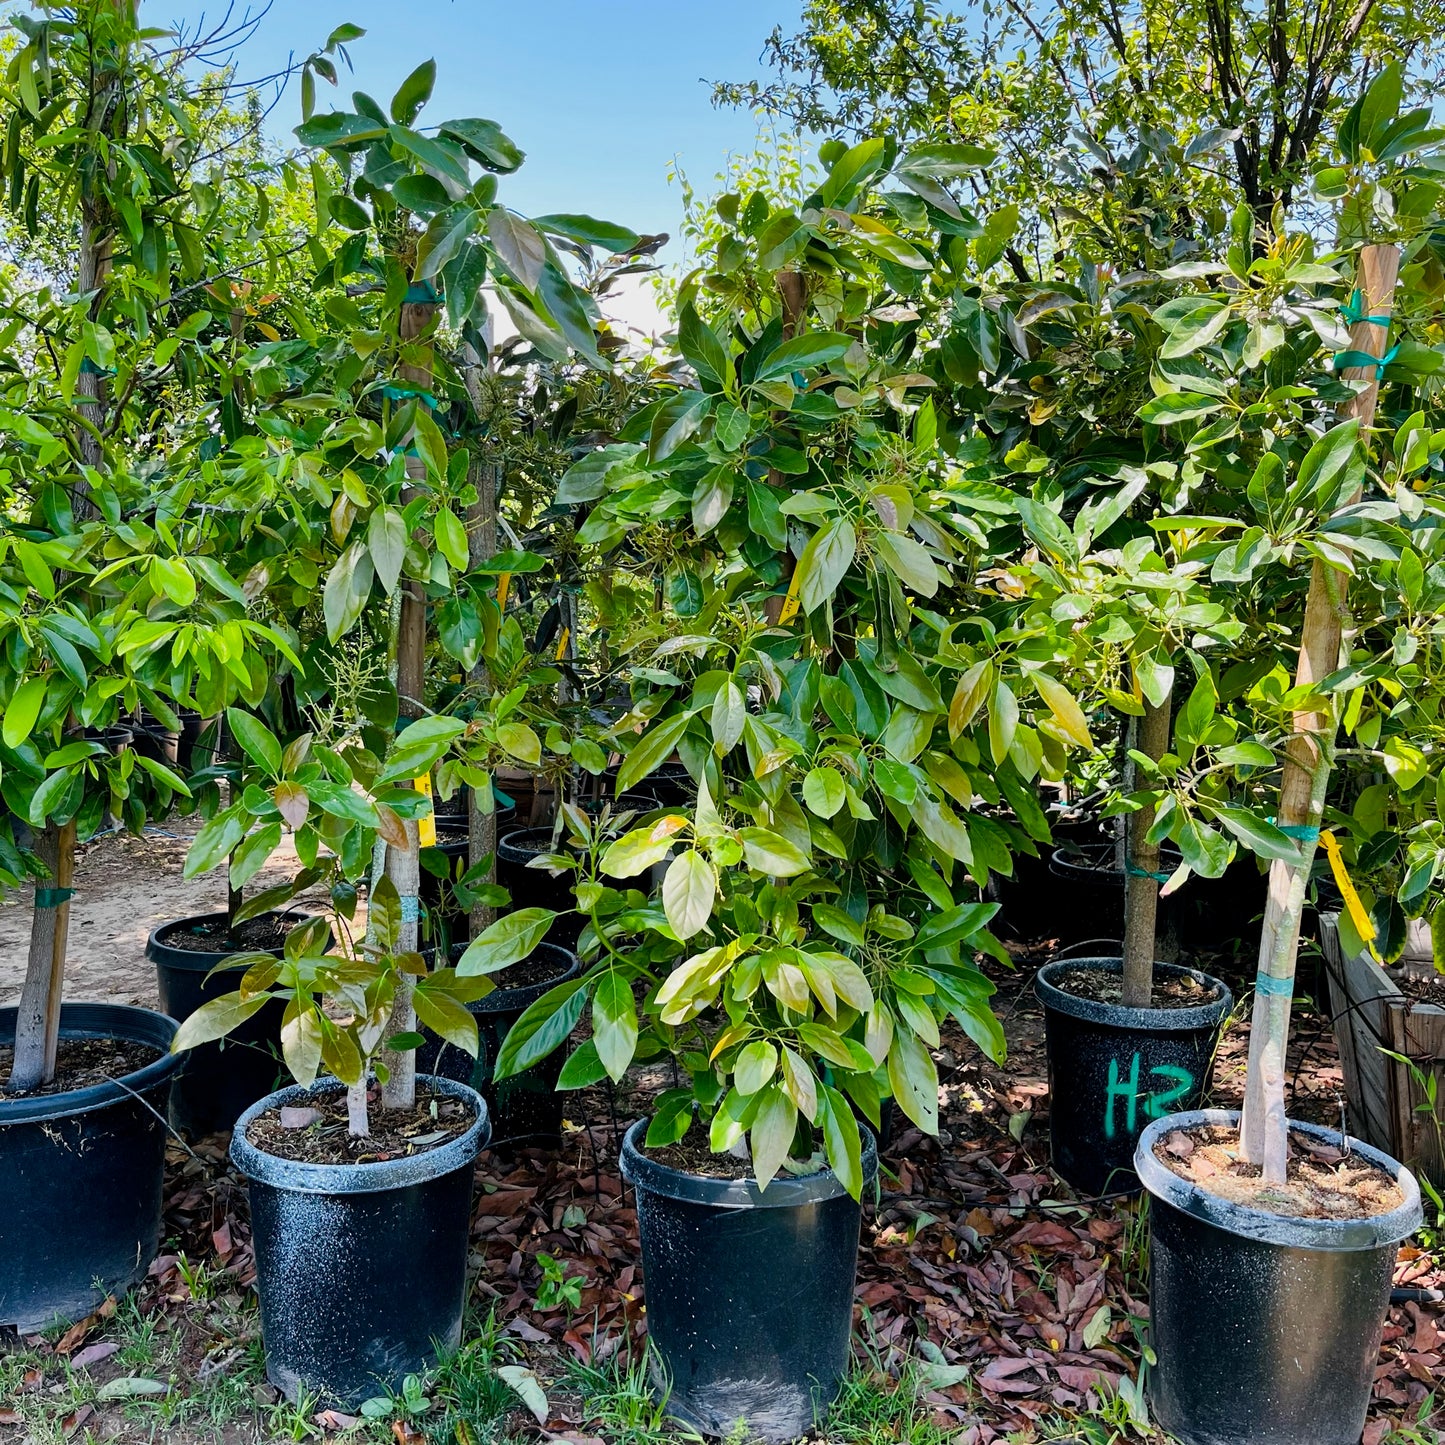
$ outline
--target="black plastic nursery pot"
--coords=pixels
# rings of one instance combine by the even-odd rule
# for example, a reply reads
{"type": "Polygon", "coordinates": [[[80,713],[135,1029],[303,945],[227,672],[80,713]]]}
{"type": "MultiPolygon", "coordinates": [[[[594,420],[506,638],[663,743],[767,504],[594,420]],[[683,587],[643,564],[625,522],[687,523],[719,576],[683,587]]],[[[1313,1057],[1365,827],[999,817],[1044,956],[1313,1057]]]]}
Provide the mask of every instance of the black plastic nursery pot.
{"type": "MultiPolygon", "coordinates": [[[[848,1365],[853,1295],[862,1212],[829,1169],[800,1179],[781,1174],[761,1192],[754,1181],[710,1178],[676,1170],[647,1155],[642,1146],[648,1120],[634,1124],[623,1141],[621,1172],[636,1191],[649,1336],[662,1372],[657,1388],[668,1393],[667,1411],[707,1435],[730,1437],[742,1421],[752,1436],[771,1441],[794,1439],[808,1432],[836,1396],[848,1365]]],[[[877,1179],[877,1155],[872,1136],[863,1130],[865,1197],[877,1179]]]]}
{"type": "Polygon", "coordinates": [[[474,1163],[491,1130],[484,1101],[470,1086],[448,1079],[420,1075],[418,1083],[472,1104],[478,1115],[466,1133],[428,1152],[374,1163],[335,1165],[288,1161],[257,1148],[247,1137],[252,1120],[269,1109],[300,1104],[343,1087],[334,1080],[282,1090],[253,1105],[236,1123],[230,1157],[248,1179],[262,1333],[268,1380],[294,1402],[304,1394],[348,1406],[398,1388],[407,1374],[418,1373],[461,1340],[474,1163]]]}
{"type": "MultiPolygon", "coordinates": [[[[495,1064],[507,1035],[525,1009],[558,984],[577,976],[582,966],[577,956],[562,946],[544,942],[512,970],[543,961],[552,967],[545,979],[520,987],[500,988],[467,1006],[477,1022],[479,1047],[476,1060],[424,1028],[426,1042],[417,1051],[417,1069],[465,1082],[484,1096],[491,1122],[491,1148],[534,1146],[553,1148],[560,1146],[564,1098],[555,1088],[566,1059],[566,1048],[558,1048],[532,1068],[496,1084],[494,1077],[495,1064]]],[[[464,946],[457,946],[452,953],[458,957],[464,946]]]]}
{"type": "MultiPolygon", "coordinates": [[[[173,1128],[192,1137],[230,1130],[243,1110],[273,1091],[287,1075],[278,1053],[284,1002],[273,999],[223,1040],[198,1046],[181,1057],[182,1067],[171,1087],[168,1112],[173,1128]]],[[[214,913],[175,920],[159,926],[148,937],[145,956],[155,964],[162,1011],[181,1023],[205,1003],[237,988],[244,969],[215,970],[236,950],[229,948],[207,951],[182,948],[171,942],[181,932],[214,931],[219,939],[226,936],[227,914],[214,913]]],[[[281,949],[267,950],[279,956],[281,949]]]]}
{"type": "Polygon", "coordinates": [[[1053,1167],[1066,1181],[1089,1196],[1140,1188],[1133,1164],[1136,1143],[1147,1124],[1163,1115],[1198,1107],[1208,1086],[1219,1029],[1232,1006],[1232,994],[1222,982],[1197,970],[1156,962],[1155,981],[1187,977],[1214,993],[1207,1002],[1191,1007],[1134,1009],[1069,993],[1056,985],[1061,975],[1077,969],[1122,974],[1121,958],[1061,959],[1038,970],[1035,992],[1044,1009],[1050,1085],[1049,1116],[1053,1167]]]}
{"type": "MultiPolygon", "coordinates": [[[[1073,841],[1051,852],[1049,862],[1051,909],[1060,943],[1065,945],[1092,940],[1123,940],[1126,874],[1117,865],[1115,845],[1111,840],[1073,841]]],[[[1161,946],[1218,946],[1257,932],[1256,922],[1265,906],[1266,880],[1249,856],[1237,858],[1219,879],[1192,877],[1179,893],[1159,897],[1156,930],[1161,946]]],[[[1182,860],[1171,844],[1165,846],[1162,868],[1172,870],[1182,860]]]]}
{"type": "MultiPolygon", "coordinates": [[[[152,1011],[123,1005],[75,1003],[61,1006],[61,1039],[94,1038],[131,1041],[157,1049],[155,1062],[111,1082],[57,1093],[11,1097],[0,1093],[0,1323],[29,1334],[55,1322],[83,1317],[109,1294],[118,1294],[145,1277],[160,1241],[165,1143],[164,1113],[167,1090],[181,1060],[168,1052],[177,1026],[173,1020],[152,1011]]],[[[0,1044],[14,1044],[17,1009],[0,1008],[0,1044]]]]}
{"type": "MultiPolygon", "coordinates": [[[[423,866],[418,891],[422,902],[435,922],[446,924],[453,941],[468,938],[467,913],[459,905],[445,881],[423,866]]],[[[458,811],[441,811],[436,814],[437,843],[430,846],[446,860],[448,880],[456,879],[459,860],[463,865],[461,871],[465,873],[470,852],[470,828],[468,815],[464,808],[458,811]]],[[[515,829],[516,808],[507,805],[496,810],[498,838],[515,829]]],[[[465,800],[465,794],[459,793],[452,801],[465,800]]]]}
{"type": "MultiPolygon", "coordinates": [[[[1361,1220],[1296,1219],[1228,1202],[1171,1172],[1154,1154],[1154,1146],[1167,1132],[1205,1124],[1238,1126],[1235,1112],[1204,1110],[1154,1120],[1139,1140],[1135,1167],[1151,1197],[1150,1295],[1151,1343],[1157,1358],[1148,1385],[1158,1425],[1184,1445],[1358,1445],[1365,1422],[1388,1304],[1397,1245],[1419,1227],[1422,1217],[1418,1186],[1409,1171],[1388,1156],[1352,1139],[1350,1149],[1395,1177],[1405,1201],[1389,1214],[1361,1220]]],[[[1291,1130],[1339,1145],[1340,1134],[1318,1126],[1291,1122],[1291,1130]]]]}
{"type": "Polygon", "coordinates": [[[515,830],[498,841],[496,873],[498,884],[510,892],[512,910],[533,907],[549,908],[563,914],[552,926],[550,940],[568,947],[575,946],[588,920],[568,911],[574,907],[571,885],[575,875],[569,872],[556,877],[546,870],[527,866],[538,856],[563,850],[554,845],[552,828],[515,830]]]}

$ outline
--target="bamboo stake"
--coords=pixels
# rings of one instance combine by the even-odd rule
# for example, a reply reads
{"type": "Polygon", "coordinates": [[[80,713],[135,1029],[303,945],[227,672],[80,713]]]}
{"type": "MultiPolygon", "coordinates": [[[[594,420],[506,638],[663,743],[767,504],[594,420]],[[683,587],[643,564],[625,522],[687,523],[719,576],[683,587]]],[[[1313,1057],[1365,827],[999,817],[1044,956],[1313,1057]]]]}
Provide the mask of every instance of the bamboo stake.
{"type": "MultiPolygon", "coordinates": [[[[421,582],[406,579],[402,588],[397,644],[397,683],[399,718],[418,719],[423,712],[426,629],[426,604],[421,582]]],[[[406,848],[387,847],[385,869],[402,900],[402,919],[397,947],[399,952],[417,952],[419,940],[419,837],[416,819],[403,819],[407,840],[406,848]]],[[[388,1076],[382,1095],[383,1108],[410,1109],[415,1107],[416,1057],[415,1050],[387,1050],[382,1053],[388,1076]]],[[[400,310],[399,335],[404,348],[429,332],[438,306],[432,301],[404,301],[400,310]]],[[[409,1033],[416,1029],[412,979],[403,973],[398,980],[388,1034],[409,1033]]],[[[424,391],[433,383],[430,363],[402,363],[397,370],[404,380],[424,391]]],[[[415,483],[426,480],[425,463],[410,453],[405,460],[408,481],[402,500],[409,503],[416,494],[415,483]]]]}
{"type": "MultiPolygon", "coordinates": [[[[1297,711],[1283,769],[1277,822],[1299,838],[1301,863],[1272,862],[1260,946],[1240,1144],[1242,1158],[1261,1165],[1267,1182],[1283,1183],[1288,1140],[1284,1103],[1284,1070],[1302,912],[1334,759],[1337,718],[1332,703],[1321,711],[1297,711]]],[[[1295,682],[1300,687],[1317,682],[1339,668],[1346,613],[1345,580],[1316,558],[1312,567],[1295,682]]],[[[1364,302],[1364,318],[1352,326],[1350,349],[1372,356],[1384,355],[1401,254],[1394,244],[1363,247],[1360,255],[1358,287],[1364,302]]],[[[1345,369],[1345,378],[1368,383],[1338,412],[1342,420],[1358,420],[1364,435],[1373,424],[1379,388],[1375,367],[1345,369]]]]}
{"type": "MultiPolygon", "coordinates": [[[[1147,835],[1155,820],[1156,808],[1150,804],[1131,815],[1125,886],[1125,932],[1123,956],[1122,1005],[1130,1009],[1151,1007],[1156,946],[1157,903],[1160,885],[1156,875],[1160,866],[1159,844],[1151,842],[1147,835]]],[[[1170,733],[1170,707],[1168,699],[1158,708],[1145,700],[1145,711],[1139,725],[1138,749],[1156,763],[1167,752],[1170,733]]]]}

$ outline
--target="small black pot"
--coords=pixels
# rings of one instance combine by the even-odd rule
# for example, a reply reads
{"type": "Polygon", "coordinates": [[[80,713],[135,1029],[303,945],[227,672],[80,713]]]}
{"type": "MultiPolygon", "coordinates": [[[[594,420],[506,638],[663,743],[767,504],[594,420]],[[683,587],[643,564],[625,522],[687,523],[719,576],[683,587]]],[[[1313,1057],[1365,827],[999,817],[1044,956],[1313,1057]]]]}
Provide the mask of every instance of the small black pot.
{"type": "MultiPolygon", "coordinates": [[[[279,1055],[279,1041],[285,1006],[284,1000],[271,1000],[223,1040],[197,1046],[182,1056],[183,1066],[171,1085],[169,1116],[173,1127],[192,1138],[230,1130],[242,1111],[277,1088],[287,1074],[279,1055]]],[[[200,926],[225,926],[226,914],[216,913],[180,919],[158,926],[148,937],[145,956],[155,964],[161,1010],[181,1023],[203,1004],[237,988],[244,969],[228,969],[213,973],[232,951],[200,952],[179,948],[167,941],[177,933],[200,926]]],[[[278,957],[281,949],[269,950],[278,957]]]]}
{"type": "MultiPolygon", "coordinates": [[[[575,977],[581,970],[580,960],[570,950],[544,941],[526,961],[541,958],[556,962],[556,975],[542,982],[519,988],[499,988],[482,999],[466,1005],[478,1024],[479,1050],[476,1060],[424,1028],[425,1042],[417,1051],[417,1070],[465,1082],[484,1096],[492,1126],[491,1147],[498,1148],[531,1145],[553,1149],[560,1146],[564,1100],[555,1088],[567,1055],[560,1047],[531,1068],[496,1085],[492,1074],[505,1038],[524,1010],[558,984],[575,977]]],[[[465,946],[452,949],[458,957],[465,946]]]]}
{"type": "MultiPolygon", "coordinates": [[[[1406,1198],[1392,1213],[1364,1220],[1338,1221],[1292,1218],[1227,1202],[1174,1174],[1154,1156],[1154,1146],[1168,1131],[1206,1124],[1238,1126],[1238,1113],[1208,1110],[1161,1118],[1147,1128],[1139,1141],[1135,1167],[1151,1197],[1150,1295],[1151,1343],[1158,1360],[1150,1376],[1150,1397],[1158,1424],[1185,1445],[1358,1445],[1365,1422],[1388,1304],[1397,1245],[1417,1229],[1423,1219],[1418,1188],[1411,1173],[1388,1156],[1352,1139],[1350,1149],[1394,1176],[1406,1198]]],[[[1291,1122],[1291,1130],[1339,1145],[1340,1134],[1314,1125],[1291,1122]]]]}
{"type": "Polygon", "coordinates": [[[1233,1002],[1225,984],[1203,973],[1175,965],[1155,963],[1155,979],[1187,976],[1217,992],[1209,1002],[1186,1009],[1131,1009],[1066,993],[1052,981],[1075,968],[1122,974],[1120,958],[1085,958],[1056,961],[1039,970],[1034,990],[1044,1009],[1050,1084],[1050,1128],[1053,1169],[1087,1196],[1139,1189],[1132,1165],[1136,1142],[1146,1126],[1160,1115],[1198,1107],[1208,1086],[1219,1029],[1233,1002]]]}
{"type": "Polygon", "coordinates": [[[229,1154],[248,1181],[267,1379],[295,1403],[304,1393],[349,1406],[399,1387],[407,1374],[418,1373],[459,1344],[467,1282],[466,1272],[474,1162],[491,1129],[483,1100],[464,1083],[422,1076],[418,1082],[473,1104],[478,1116],[468,1132],[429,1152],[382,1162],[351,1165],[310,1164],[285,1160],[254,1147],[246,1136],[253,1118],[270,1108],[297,1104],[344,1087],[334,1080],[282,1090],[253,1105],[237,1122],[229,1154]]]}
{"type": "MultiPolygon", "coordinates": [[[[419,895],[434,925],[445,925],[449,942],[464,940],[469,936],[466,911],[461,908],[447,882],[423,866],[420,877],[419,895]]],[[[449,880],[455,880],[459,871],[464,874],[469,866],[470,847],[469,824],[465,792],[458,792],[450,802],[463,804],[459,811],[438,812],[435,819],[439,837],[448,839],[432,845],[432,849],[446,859],[449,880]]],[[[510,805],[496,809],[498,839],[515,828],[516,809],[510,805]]]]}
{"type": "MultiPolygon", "coordinates": [[[[0,1098],[0,1323],[30,1334],[56,1321],[83,1317],[109,1294],[118,1294],[145,1277],[160,1240],[166,1134],[163,1115],[166,1093],[182,1059],[168,1052],[177,1027],[174,1021],[150,1010],[121,1005],[76,1003],[61,1006],[60,1037],[119,1039],[152,1045],[162,1052],[153,1063],[114,1082],[48,1095],[0,1098]]],[[[0,1008],[0,1043],[14,1044],[17,1009],[0,1008]]]]}
{"type": "Polygon", "coordinates": [[[533,907],[553,909],[563,914],[550,929],[550,940],[569,948],[574,948],[588,920],[572,912],[574,902],[570,884],[575,875],[568,873],[556,878],[546,870],[528,867],[531,861],[544,854],[562,851],[561,846],[554,846],[552,829],[544,828],[513,831],[499,840],[497,851],[497,882],[511,893],[511,910],[533,907]]]}
{"type": "MultiPolygon", "coordinates": [[[[648,1156],[642,1148],[647,1119],[630,1127],[622,1148],[621,1172],[636,1191],[649,1335],[666,1378],[657,1381],[671,1414],[708,1435],[730,1437],[742,1421],[751,1436],[770,1441],[790,1440],[807,1433],[836,1397],[849,1362],[853,1294],[862,1211],[829,1170],[800,1179],[781,1174],[761,1192],[754,1181],[709,1178],[675,1170],[648,1156]]],[[[863,1130],[865,1194],[877,1180],[877,1155],[872,1136],[863,1130]]]]}

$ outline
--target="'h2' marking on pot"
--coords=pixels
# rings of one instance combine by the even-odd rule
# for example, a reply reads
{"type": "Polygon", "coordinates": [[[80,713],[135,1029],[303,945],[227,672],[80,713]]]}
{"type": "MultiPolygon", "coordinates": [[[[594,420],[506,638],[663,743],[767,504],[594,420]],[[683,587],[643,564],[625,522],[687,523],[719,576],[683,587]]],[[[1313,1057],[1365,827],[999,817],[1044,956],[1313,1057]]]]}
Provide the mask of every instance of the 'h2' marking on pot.
{"type": "MultiPolygon", "coordinates": [[[[1138,1132],[1137,1115],[1141,1060],[1136,1051],[1131,1057],[1129,1077],[1120,1079],[1119,1062],[1115,1057],[1109,1060],[1108,1079],[1105,1097],[1104,1132],[1106,1138],[1113,1139],[1116,1133],[1115,1109],[1121,1099],[1125,1106],[1125,1131],[1130,1136],[1138,1132]]],[[[1150,1073],[1170,1083],[1174,1086],[1145,1096],[1144,1113],[1147,1120],[1157,1119],[1170,1112],[1170,1107],[1190,1092],[1194,1085],[1193,1075],[1186,1069],[1173,1065],[1151,1066],[1150,1073]]]]}

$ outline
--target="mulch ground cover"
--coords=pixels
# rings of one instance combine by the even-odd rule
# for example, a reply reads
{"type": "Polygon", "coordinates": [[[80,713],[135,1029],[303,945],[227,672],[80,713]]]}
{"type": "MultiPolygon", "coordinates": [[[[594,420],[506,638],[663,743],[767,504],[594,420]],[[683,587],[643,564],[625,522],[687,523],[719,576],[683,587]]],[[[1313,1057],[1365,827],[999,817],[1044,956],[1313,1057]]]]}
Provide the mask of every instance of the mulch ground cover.
{"type": "MultiPolygon", "coordinates": [[[[995,1068],[957,1030],[946,1033],[939,1052],[941,1131],[935,1141],[903,1121],[882,1153],[884,1173],[879,1201],[866,1210],[856,1298],[859,1338],[882,1367],[895,1369],[909,1356],[927,1361],[921,1378],[938,1382],[925,1398],[958,1445],[985,1445],[1070,1414],[1092,1414],[1123,1381],[1136,1379],[1147,1318],[1147,1226],[1139,1205],[1130,1199],[1081,1199],[1048,1168],[1047,1083],[1042,1017],[1031,990],[1037,958],[1021,952],[1015,973],[998,970],[998,1007],[1010,1043],[1007,1066],[995,1068]]],[[[490,1300],[544,1377],[569,1353],[584,1361],[601,1361],[644,1340],[646,1316],[634,1201],[617,1168],[621,1133],[671,1077],[638,1071],[613,1092],[600,1088],[570,1096],[562,1151],[482,1158],[473,1229],[474,1288],[483,1304],[490,1300]],[[586,1279],[580,1309],[537,1310],[538,1252],[546,1252],[586,1279]]],[[[204,1313],[191,1309],[183,1265],[203,1259],[238,1293],[254,1281],[244,1182],[229,1169],[222,1139],[173,1148],[166,1216],[169,1243],[142,1292],[141,1309],[172,1317],[169,1328],[187,1332],[186,1354],[199,1376],[224,1369],[244,1351],[247,1341],[207,1333],[204,1313]]],[[[1392,1306],[1384,1336],[1365,1445],[1378,1445],[1402,1420],[1412,1424],[1440,1374],[1445,1312],[1437,1302],[1392,1306]]],[[[1329,1030],[1317,1013],[1299,1007],[1290,1062],[1292,1116],[1339,1124],[1342,1081],[1329,1030]]],[[[1241,1009],[1220,1050],[1212,1103],[1238,1106],[1248,1046],[1247,1010],[1241,1009]]],[[[1400,1250],[1395,1284],[1428,1291],[1445,1285],[1441,1264],[1412,1245],[1400,1250]]],[[[105,1324],[96,1318],[44,1348],[78,1357],[105,1324]]],[[[1218,957],[1193,961],[1245,993],[1246,969],[1218,957]]],[[[562,1391],[542,1436],[579,1436],[562,1391]]]]}

